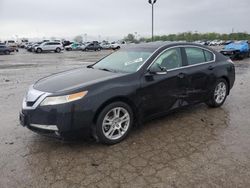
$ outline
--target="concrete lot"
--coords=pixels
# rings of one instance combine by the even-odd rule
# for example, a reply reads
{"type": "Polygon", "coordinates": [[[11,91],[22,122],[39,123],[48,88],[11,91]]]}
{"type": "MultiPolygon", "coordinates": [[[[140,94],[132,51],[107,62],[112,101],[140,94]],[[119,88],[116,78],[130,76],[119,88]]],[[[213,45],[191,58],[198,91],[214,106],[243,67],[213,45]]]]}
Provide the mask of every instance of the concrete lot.
{"type": "Polygon", "coordinates": [[[18,53],[7,56],[0,56],[0,155],[0,188],[25,187],[124,187],[218,187],[250,187],[250,121],[249,117],[250,107],[250,58],[236,63],[237,78],[234,88],[222,108],[212,109],[203,104],[179,111],[157,120],[152,121],[132,131],[128,139],[119,144],[112,146],[106,146],[90,141],[79,141],[71,143],[63,143],[57,140],[40,136],[19,125],[18,116],[22,99],[29,85],[39,78],[59,71],[83,66],[87,62],[95,61],[111,51],[93,52],[66,52],[58,54],[53,53],[43,54],[32,54],[22,50],[18,53]]]}

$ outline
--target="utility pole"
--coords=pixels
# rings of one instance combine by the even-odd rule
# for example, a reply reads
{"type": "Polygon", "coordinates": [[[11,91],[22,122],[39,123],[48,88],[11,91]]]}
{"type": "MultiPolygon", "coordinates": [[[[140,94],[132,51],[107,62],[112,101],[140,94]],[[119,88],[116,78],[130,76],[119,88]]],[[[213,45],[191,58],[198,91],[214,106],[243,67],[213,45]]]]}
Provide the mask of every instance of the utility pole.
{"type": "Polygon", "coordinates": [[[154,4],[155,4],[157,0],[148,0],[149,4],[153,5],[152,6],[152,41],[154,41],[154,4]]]}

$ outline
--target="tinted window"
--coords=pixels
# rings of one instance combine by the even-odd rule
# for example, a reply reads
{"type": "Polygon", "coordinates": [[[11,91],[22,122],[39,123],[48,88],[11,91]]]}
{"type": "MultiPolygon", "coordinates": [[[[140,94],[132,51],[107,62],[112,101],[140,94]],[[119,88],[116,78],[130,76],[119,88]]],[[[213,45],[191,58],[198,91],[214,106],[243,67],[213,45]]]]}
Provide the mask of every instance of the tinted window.
{"type": "Polygon", "coordinates": [[[206,61],[213,61],[214,59],[214,57],[213,53],[212,53],[208,51],[204,50],[205,58],[206,56],[206,61]]]}
{"type": "Polygon", "coordinates": [[[197,64],[199,63],[206,62],[205,56],[203,50],[203,49],[192,47],[187,47],[186,49],[185,47],[188,63],[190,65],[197,64]]]}
{"type": "Polygon", "coordinates": [[[151,69],[156,71],[158,68],[160,72],[161,67],[162,68],[166,68],[168,70],[180,67],[182,66],[182,61],[180,48],[175,48],[166,51],[156,59],[155,63],[151,66],[151,69]]]}

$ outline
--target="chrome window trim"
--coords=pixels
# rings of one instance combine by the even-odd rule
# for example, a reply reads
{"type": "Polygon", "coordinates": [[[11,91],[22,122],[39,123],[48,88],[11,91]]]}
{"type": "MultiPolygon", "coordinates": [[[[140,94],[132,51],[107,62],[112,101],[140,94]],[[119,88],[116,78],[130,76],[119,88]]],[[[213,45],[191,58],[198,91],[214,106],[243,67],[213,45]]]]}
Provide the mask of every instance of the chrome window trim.
{"type": "MultiPolygon", "coordinates": [[[[155,62],[159,57],[160,56],[168,50],[175,48],[180,48],[184,47],[183,48],[187,47],[198,48],[205,50],[213,54],[213,59],[212,61],[208,61],[195,64],[191,65],[188,65],[172,69],[167,70],[167,72],[181,69],[197,66],[210,63],[214,63],[216,60],[216,55],[210,50],[209,49],[198,46],[192,45],[179,45],[171,47],[170,47],[164,50],[159,54],[157,56],[147,68],[147,72],[150,68],[155,62]]],[[[161,47],[157,49],[153,54],[158,50],[161,48],[161,47]]],[[[145,64],[144,62],[143,66],[145,64]]]]}
{"type": "Polygon", "coordinates": [[[140,70],[149,59],[161,48],[167,45],[165,44],[159,47],[155,50],[154,50],[150,56],[144,61],[145,62],[141,64],[143,65],[141,65],[137,68],[136,72],[140,70]]]}

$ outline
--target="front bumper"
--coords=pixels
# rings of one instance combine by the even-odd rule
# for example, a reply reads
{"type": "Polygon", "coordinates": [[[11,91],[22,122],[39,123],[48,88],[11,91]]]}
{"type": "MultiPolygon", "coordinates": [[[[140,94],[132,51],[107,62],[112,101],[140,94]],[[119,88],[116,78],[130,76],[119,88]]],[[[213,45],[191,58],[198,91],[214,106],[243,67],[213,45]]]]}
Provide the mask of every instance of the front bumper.
{"type": "Polygon", "coordinates": [[[83,100],[74,101],[74,102],[56,105],[44,106],[40,106],[40,104],[46,97],[50,95],[50,94],[38,91],[31,88],[23,102],[23,106],[21,111],[19,115],[20,124],[25,127],[37,133],[60,137],[65,137],[65,135],[74,134],[74,133],[83,131],[88,134],[90,133],[93,123],[94,112],[89,107],[90,105],[83,100]]]}

